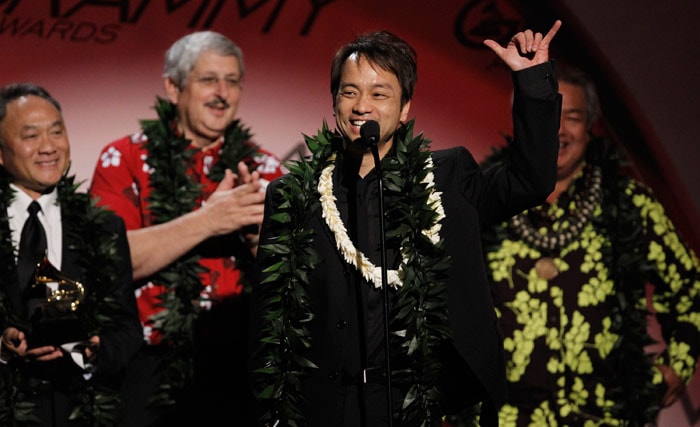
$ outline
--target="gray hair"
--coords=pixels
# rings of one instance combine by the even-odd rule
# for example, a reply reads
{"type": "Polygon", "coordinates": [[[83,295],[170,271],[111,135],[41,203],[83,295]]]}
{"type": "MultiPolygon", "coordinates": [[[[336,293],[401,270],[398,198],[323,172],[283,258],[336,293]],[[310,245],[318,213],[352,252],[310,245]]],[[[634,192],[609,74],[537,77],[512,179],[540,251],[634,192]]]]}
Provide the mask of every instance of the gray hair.
{"type": "Polygon", "coordinates": [[[240,66],[241,80],[245,74],[242,50],[232,41],[225,36],[219,33],[211,31],[201,31],[189,34],[176,41],[166,52],[163,73],[163,78],[168,78],[181,89],[184,88],[187,79],[194,68],[199,57],[204,51],[213,51],[224,56],[233,56],[237,58],[240,66]]]}
{"type": "Polygon", "coordinates": [[[586,117],[587,115],[586,126],[587,130],[591,129],[593,125],[597,122],[601,115],[601,110],[599,98],[596,87],[592,79],[582,70],[568,64],[563,64],[559,63],[556,68],[557,81],[563,82],[583,88],[586,101],[586,117]]]}

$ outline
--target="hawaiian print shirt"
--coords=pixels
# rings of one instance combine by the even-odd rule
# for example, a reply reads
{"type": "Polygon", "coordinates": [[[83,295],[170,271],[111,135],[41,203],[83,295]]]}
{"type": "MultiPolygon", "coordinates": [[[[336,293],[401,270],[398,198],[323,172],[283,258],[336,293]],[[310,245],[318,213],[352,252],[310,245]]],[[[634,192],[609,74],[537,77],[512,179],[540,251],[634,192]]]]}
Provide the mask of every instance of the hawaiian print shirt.
{"type": "MultiPolygon", "coordinates": [[[[495,305],[503,332],[507,363],[508,402],[500,411],[500,426],[582,426],[621,425],[623,421],[615,418],[611,409],[616,403],[610,399],[609,392],[616,385],[618,375],[608,358],[619,337],[611,330],[613,310],[618,301],[609,265],[605,265],[602,248],[611,248],[612,241],[596,221],[607,207],[597,203],[592,220],[587,223],[577,238],[556,252],[547,254],[520,240],[506,223],[497,229],[509,237],[499,242],[484,241],[495,305]],[[543,258],[550,269],[535,266],[543,258]]],[[[650,189],[630,179],[625,191],[641,221],[640,252],[651,271],[646,276],[647,283],[637,284],[654,290],[646,293],[649,299],[636,301],[640,310],[652,307],[661,326],[666,347],[657,357],[656,363],[670,365],[687,385],[693,375],[700,346],[700,265],[696,256],[684,243],[650,189]]],[[[573,202],[570,192],[561,195],[557,204],[545,206],[546,214],[533,219],[535,227],[563,230],[567,225],[562,222],[563,208],[573,202]]],[[[654,368],[652,383],[660,386],[663,381],[660,373],[654,368]]]]}
{"type": "MultiPolygon", "coordinates": [[[[128,231],[153,225],[153,219],[150,213],[148,200],[151,190],[149,184],[150,166],[146,163],[147,153],[144,147],[147,137],[140,132],[118,140],[105,146],[101,152],[91,185],[90,192],[99,198],[99,205],[106,206],[113,210],[124,219],[128,231]]],[[[207,269],[200,275],[202,284],[201,303],[202,309],[208,309],[218,301],[225,297],[238,294],[244,290],[239,282],[240,272],[236,267],[236,259],[232,257],[203,256],[199,263],[207,269]]],[[[157,306],[159,302],[158,295],[164,292],[164,287],[147,280],[136,291],[140,319],[144,327],[144,338],[148,343],[157,344],[160,340],[160,333],[154,333],[152,316],[162,310],[157,306]]],[[[218,184],[207,177],[209,170],[218,161],[220,144],[204,151],[198,150],[192,158],[189,171],[191,178],[202,186],[202,197],[195,203],[198,207],[214,192],[218,184]]],[[[254,159],[258,165],[257,169],[262,179],[268,182],[286,172],[278,157],[260,148],[254,159]]]]}

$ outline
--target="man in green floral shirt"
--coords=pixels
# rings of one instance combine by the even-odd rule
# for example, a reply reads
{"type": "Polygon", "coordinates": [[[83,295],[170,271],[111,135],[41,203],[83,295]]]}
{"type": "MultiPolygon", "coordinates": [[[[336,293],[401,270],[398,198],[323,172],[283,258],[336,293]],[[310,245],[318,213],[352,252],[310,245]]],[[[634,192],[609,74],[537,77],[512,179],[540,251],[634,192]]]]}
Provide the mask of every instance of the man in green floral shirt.
{"type": "MultiPolygon", "coordinates": [[[[520,214],[486,233],[484,244],[496,309],[503,330],[507,364],[508,398],[499,415],[501,426],[558,426],[639,425],[654,423],[660,409],[673,403],[681,394],[693,375],[700,346],[700,267],[696,255],[687,247],[649,188],[634,179],[620,174],[620,158],[603,139],[593,136],[591,129],[600,114],[597,94],[591,80],[579,70],[560,66],[557,71],[559,90],[563,97],[556,189],[543,205],[520,214]],[[647,354],[645,348],[649,343],[645,291],[647,284],[653,284],[652,302],[667,346],[661,354],[647,354]]],[[[505,150],[487,161],[506,154],[505,150]]]]}

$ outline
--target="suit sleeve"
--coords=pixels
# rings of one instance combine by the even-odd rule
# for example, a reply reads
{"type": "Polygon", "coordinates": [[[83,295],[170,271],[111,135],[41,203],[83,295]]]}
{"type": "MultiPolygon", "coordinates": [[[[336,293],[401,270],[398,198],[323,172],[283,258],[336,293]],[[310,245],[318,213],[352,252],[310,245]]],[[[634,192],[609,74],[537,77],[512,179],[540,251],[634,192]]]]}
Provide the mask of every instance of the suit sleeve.
{"type": "Polygon", "coordinates": [[[556,182],[556,165],[558,153],[558,133],[561,109],[561,95],[557,92],[558,86],[552,62],[549,62],[512,73],[514,88],[514,97],[512,110],[514,135],[509,147],[509,157],[482,172],[483,183],[480,187],[477,204],[483,226],[502,221],[526,209],[542,204],[553,190],[556,182]]]}
{"type": "Polygon", "coordinates": [[[253,287],[251,298],[251,316],[250,323],[252,331],[250,335],[249,352],[253,390],[257,396],[264,387],[262,383],[264,376],[257,375],[254,371],[263,367],[265,355],[261,339],[266,322],[265,315],[268,311],[269,292],[273,285],[263,282],[267,275],[264,270],[273,263],[273,254],[261,247],[269,243],[272,236],[271,230],[273,221],[271,219],[275,214],[275,193],[281,180],[277,179],[271,182],[267,189],[266,195],[264,217],[260,235],[260,247],[258,251],[256,261],[260,279],[253,287]]]}
{"type": "Polygon", "coordinates": [[[124,369],[132,356],[142,344],[143,334],[138,314],[132,283],[132,270],[129,247],[124,223],[122,219],[115,215],[110,215],[105,225],[106,232],[116,234],[117,242],[117,252],[110,260],[119,264],[117,269],[118,275],[112,287],[112,293],[105,297],[113,299],[113,303],[109,305],[109,312],[103,312],[99,314],[111,316],[112,321],[104,327],[100,334],[100,347],[97,362],[97,373],[108,375],[115,375],[124,369]]]}

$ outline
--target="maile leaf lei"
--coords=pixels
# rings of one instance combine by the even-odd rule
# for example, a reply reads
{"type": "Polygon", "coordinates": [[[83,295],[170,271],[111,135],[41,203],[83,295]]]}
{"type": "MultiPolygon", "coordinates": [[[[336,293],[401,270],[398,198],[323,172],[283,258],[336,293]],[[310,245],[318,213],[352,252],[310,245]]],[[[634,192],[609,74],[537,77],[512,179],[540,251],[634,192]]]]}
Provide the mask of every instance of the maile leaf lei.
{"type": "MultiPolygon", "coordinates": [[[[163,343],[169,347],[163,366],[160,393],[153,399],[157,405],[166,406],[175,404],[174,396],[192,380],[194,374],[193,367],[194,349],[192,326],[201,310],[201,294],[203,287],[200,276],[206,269],[199,264],[200,256],[190,252],[149,278],[155,283],[165,286],[166,291],[159,295],[164,310],[152,316],[156,326],[163,334],[163,343]]],[[[145,144],[148,154],[146,161],[152,171],[150,178],[151,193],[148,199],[150,211],[156,224],[167,222],[193,211],[202,195],[201,185],[193,181],[189,174],[190,160],[196,151],[190,147],[191,141],[185,138],[177,129],[176,106],[158,96],[155,108],[158,114],[158,120],[141,120],[143,132],[149,138],[145,144]]],[[[207,176],[214,181],[221,181],[226,167],[236,173],[239,161],[245,161],[251,170],[255,169],[254,157],[259,147],[250,141],[251,134],[236,119],[224,130],[224,140],[218,160],[207,176]]],[[[241,271],[241,282],[248,287],[247,276],[254,263],[248,248],[242,244],[239,248],[234,247],[237,268],[241,271]]]]}

